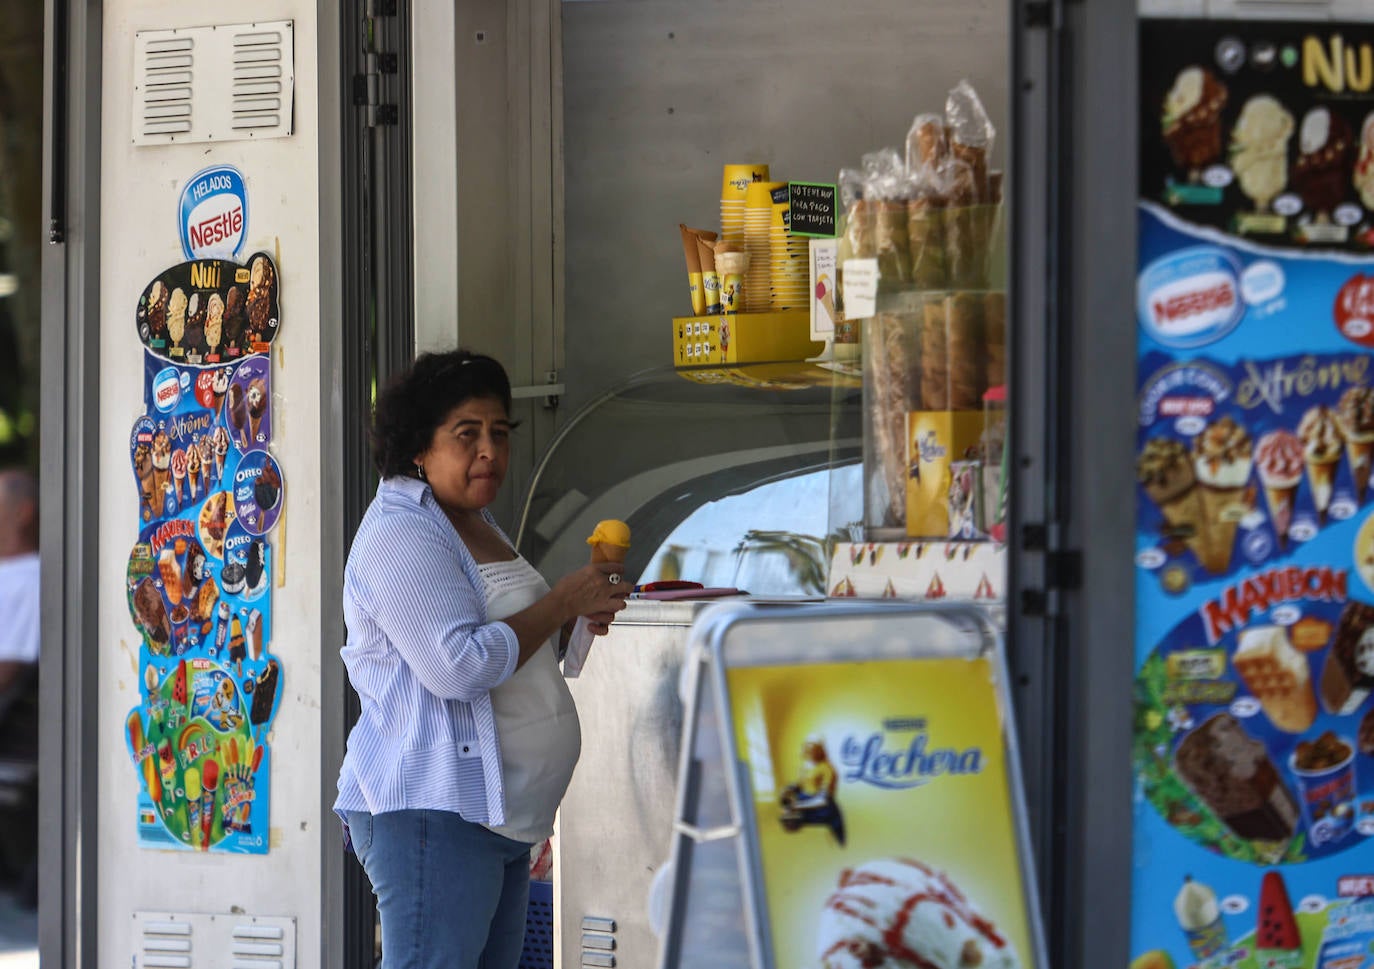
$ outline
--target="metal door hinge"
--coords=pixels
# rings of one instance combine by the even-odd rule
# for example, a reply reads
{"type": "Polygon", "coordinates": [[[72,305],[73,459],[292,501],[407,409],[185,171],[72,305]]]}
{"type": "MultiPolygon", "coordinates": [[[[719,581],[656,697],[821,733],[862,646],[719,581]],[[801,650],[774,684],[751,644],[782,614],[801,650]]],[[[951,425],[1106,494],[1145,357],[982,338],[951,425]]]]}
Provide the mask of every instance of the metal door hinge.
{"type": "Polygon", "coordinates": [[[1050,527],[1042,523],[1028,523],[1021,528],[1022,551],[1040,553],[1043,557],[1043,588],[1026,588],[1021,591],[1021,609],[1024,614],[1032,616],[1046,616],[1057,610],[1058,592],[1081,589],[1083,581],[1083,558],[1081,550],[1052,547],[1050,527]]]}
{"type": "Polygon", "coordinates": [[[1030,28],[1047,28],[1053,25],[1053,4],[1047,0],[1030,0],[1025,7],[1025,25],[1030,28]]]}
{"type": "Polygon", "coordinates": [[[399,71],[399,57],[395,52],[375,50],[379,37],[376,21],[379,16],[396,16],[396,4],[377,3],[364,29],[364,72],[354,75],[352,85],[352,99],[354,105],[366,109],[366,127],[389,126],[399,124],[399,111],[395,104],[382,102],[382,75],[396,75],[399,71]]]}

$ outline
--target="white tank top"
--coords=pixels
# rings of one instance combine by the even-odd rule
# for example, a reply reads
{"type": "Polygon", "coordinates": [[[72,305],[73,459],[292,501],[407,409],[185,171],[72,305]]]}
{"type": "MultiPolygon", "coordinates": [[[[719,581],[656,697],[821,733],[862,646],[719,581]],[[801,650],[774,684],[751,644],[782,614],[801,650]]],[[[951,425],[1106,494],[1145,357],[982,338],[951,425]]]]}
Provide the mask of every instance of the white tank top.
{"type": "MultiPolygon", "coordinates": [[[[506,824],[486,826],[489,830],[514,840],[534,844],[552,836],[554,815],[565,793],[580,753],[580,727],[573,699],[558,665],[554,635],[515,674],[489,692],[501,751],[506,824]]],[[[502,620],[526,608],[550,591],[545,581],[522,556],[512,561],[478,564],[486,592],[488,619],[502,620]]]]}

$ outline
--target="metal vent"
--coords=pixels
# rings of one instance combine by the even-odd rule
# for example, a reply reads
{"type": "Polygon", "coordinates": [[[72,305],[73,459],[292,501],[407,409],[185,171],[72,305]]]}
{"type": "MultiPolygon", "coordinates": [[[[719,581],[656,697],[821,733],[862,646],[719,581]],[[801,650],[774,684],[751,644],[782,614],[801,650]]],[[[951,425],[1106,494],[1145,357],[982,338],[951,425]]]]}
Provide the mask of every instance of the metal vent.
{"type": "Polygon", "coordinates": [[[132,960],[133,969],[196,969],[229,966],[239,969],[296,969],[296,923],[294,918],[277,918],[224,914],[134,912],[136,950],[132,960]]]}
{"type": "Polygon", "coordinates": [[[138,32],[135,36],[135,78],[132,138],[135,145],[191,143],[283,137],[291,135],[294,85],[293,21],[279,21],[138,32]]]}

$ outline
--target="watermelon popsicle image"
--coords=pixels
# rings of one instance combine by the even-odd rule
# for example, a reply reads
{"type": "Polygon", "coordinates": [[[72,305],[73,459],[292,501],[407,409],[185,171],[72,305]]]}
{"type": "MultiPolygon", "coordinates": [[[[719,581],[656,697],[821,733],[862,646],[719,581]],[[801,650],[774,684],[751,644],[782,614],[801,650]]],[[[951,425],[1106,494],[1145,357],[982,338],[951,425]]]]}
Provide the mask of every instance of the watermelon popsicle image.
{"type": "Polygon", "coordinates": [[[1263,877],[1260,890],[1258,920],[1255,937],[1256,961],[1260,969],[1303,969],[1303,958],[1301,938],[1284,880],[1278,871],[1268,871],[1263,877]]]}

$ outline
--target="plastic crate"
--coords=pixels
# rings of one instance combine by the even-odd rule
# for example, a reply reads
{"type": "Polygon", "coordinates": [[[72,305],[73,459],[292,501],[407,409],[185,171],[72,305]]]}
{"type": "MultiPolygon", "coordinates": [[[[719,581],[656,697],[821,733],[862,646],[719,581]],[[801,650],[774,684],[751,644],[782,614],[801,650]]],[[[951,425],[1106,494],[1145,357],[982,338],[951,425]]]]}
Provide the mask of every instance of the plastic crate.
{"type": "Polygon", "coordinates": [[[520,969],[553,969],[554,963],[553,930],[553,882],[532,880],[529,884],[529,898],[523,949],[518,965],[520,969]]]}

